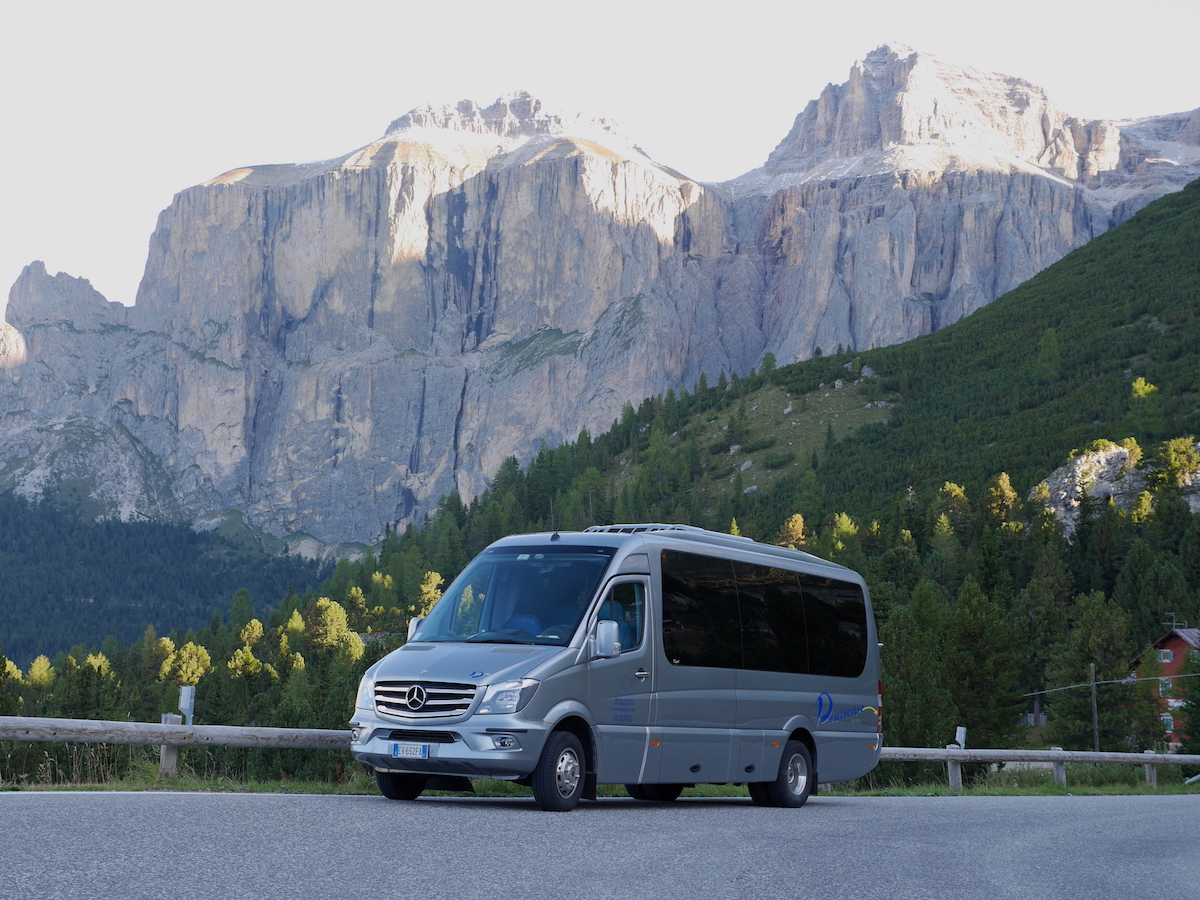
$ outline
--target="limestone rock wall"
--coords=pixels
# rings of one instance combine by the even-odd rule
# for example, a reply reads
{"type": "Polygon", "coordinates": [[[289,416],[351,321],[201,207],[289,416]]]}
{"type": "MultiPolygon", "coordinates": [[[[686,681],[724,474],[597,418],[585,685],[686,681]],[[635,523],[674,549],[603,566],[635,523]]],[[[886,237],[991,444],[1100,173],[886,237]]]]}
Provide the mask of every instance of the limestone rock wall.
{"type": "Polygon", "coordinates": [[[108,303],[85,281],[30,265],[12,289],[0,347],[0,482],[36,496],[74,484],[105,514],[201,516],[229,509],[276,536],[302,531],[324,540],[376,540],[386,526],[420,518],[450,488],[474,497],[505,458],[610,427],[626,402],[695,384],[701,373],[746,372],[771,351],[782,364],[842,345],[861,349],[905,340],[954,322],[1196,174],[1200,160],[1198,112],[1130,123],[1080,122],[1061,113],[1032,84],[944,64],[905,48],[883,47],[808,106],[762,168],[721,186],[695,183],[649,159],[605,121],[556,114],[525,93],[491,104],[418,109],[394,121],[380,140],[336,160],[238,169],[183,191],[159,218],[135,307],[108,303]]]}

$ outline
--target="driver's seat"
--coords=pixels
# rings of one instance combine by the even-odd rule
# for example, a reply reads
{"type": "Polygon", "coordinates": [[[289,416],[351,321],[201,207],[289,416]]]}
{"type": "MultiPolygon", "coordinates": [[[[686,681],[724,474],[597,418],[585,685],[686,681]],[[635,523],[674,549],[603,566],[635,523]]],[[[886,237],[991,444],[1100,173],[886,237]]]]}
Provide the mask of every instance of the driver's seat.
{"type": "Polygon", "coordinates": [[[523,631],[536,636],[542,632],[542,623],[536,616],[529,614],[519,614],[511,617],[506,621],[504,627],[508,629],[523,631]]]}

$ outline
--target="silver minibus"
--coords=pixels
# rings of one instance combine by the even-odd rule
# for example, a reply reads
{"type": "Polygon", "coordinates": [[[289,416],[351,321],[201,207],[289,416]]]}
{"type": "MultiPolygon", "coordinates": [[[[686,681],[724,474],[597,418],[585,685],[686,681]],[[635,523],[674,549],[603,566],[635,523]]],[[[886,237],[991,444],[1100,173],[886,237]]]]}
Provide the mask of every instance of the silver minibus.
{"type": "Polygon", "coordinates": [[[650,801],[674,801],[685,787],[701,783],[746,784],[752,801],[763,806],[799,807],[820,784],[854,779],[869,772],[880,758],[882,687],[875,625],[865,581],[856,572],[811,555],[686,525],[599,525],[583,531],[509,536],[490,545],[456,578],[425,618],[411,621],[407,642],[372,666],[360,682],[352,724],[352,755],[373,768],[380,791],[390,799],[413,800],[426,790],[470,790],[473,776],[507,780],[530,786],[540,809],[569,811],[583,798],[595,799],[598,784],[623,784],[632,798],[650,801]]]}

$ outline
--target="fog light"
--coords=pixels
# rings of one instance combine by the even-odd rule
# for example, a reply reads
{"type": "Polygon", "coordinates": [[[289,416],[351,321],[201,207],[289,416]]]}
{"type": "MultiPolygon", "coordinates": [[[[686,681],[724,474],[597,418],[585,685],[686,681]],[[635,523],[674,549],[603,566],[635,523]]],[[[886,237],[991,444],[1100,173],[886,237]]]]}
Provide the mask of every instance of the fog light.
{"type": "Polygon", "coordinates": [[[519,743],[516,737],[512,735],[493,735],[492,738],[495,748],[503,750],[511,750],[520,749],[519,743]]]}

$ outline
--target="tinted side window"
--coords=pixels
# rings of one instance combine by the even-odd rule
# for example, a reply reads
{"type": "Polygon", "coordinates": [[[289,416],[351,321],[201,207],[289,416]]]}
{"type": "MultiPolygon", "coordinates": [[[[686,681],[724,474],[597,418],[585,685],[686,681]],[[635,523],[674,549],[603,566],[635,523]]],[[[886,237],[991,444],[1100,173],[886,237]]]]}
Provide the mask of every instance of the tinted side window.
{"type": "Polygon", "coordinates": [[[852,677],[860,675],[865,668],[867,652],[867,622],[865,602],[860,586],[854,584],[802,574],[799,578],[803,589],[810,661],[810,670],[813,674],[852,677]]]}
{"type": "Polygon", "coordinates": [[[663,602],[663,643],[668,662],[677,665],[739,668],[742,663],[740,624],[733,569],[730,561],[674,551],[664,550],[661,555],[663,602]]]}
{"type": "Polygon", "coordinates": [[[781,569],[738,562],[734,566],[742,617],[745,667],[750,669],[796,673],[806,673],[810,670],[803,597],[797,573],[781,569]]]}

